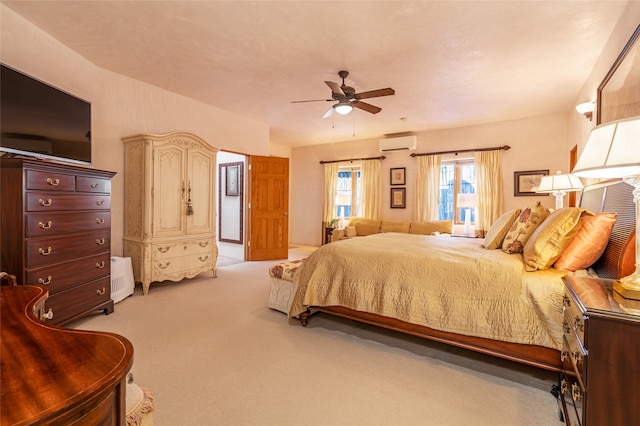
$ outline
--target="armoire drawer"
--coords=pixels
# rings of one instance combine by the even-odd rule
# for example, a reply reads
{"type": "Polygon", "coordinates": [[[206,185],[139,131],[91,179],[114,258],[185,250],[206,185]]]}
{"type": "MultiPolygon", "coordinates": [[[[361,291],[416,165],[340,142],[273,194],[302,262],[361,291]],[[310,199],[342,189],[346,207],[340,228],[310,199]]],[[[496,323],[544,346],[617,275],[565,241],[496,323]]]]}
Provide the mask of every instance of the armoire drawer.
{"type": "Polygon", "coordinates": [[[110,210],[110,195],[104,194],[61,194],[38,192],[31,192],[26,195],[27,201],[27,211],[32,212],[55,211],[102,210],[110,210]]]}
{"type": "Polygon", "coordinates": [[[106,179],[93,177],[77,176],[76,179],[76,192],[101,193],[107,193],[107,194],[111,192],[111,183],[110,179],[106,179]]]}
{"type": "Polygon", "coordinates": [[[110,230],[104,230],[99,232],[95,232],[64,237],[38,238],[27,240],[26,247],[26,268],[29,269],[34,267],[64,262],[81,257],[110,252],[110,230]]]}
{"type": "Polygon", "coordinates": [[[45,311],[51,309],[53,312],[52,322],[56,324],[66,321],[71,318],[92,308],[102,304],[110,299],[110,278],[106,277],[98,280],[87,283],[69,290],[52,295],[45,301],[45,311]]]}
{"type": "Polygon", "coordinates": [[[40,237],[65,234],[72,228],[74,232],[97,231],[105,229],[110,229],[110,211],[95,211],[97,212],[49,213],[33,213],[25,215],[26,221],[26,237],[40,237]]]}
{"type": "Polygon", "coordinates": [[[63,191],[75,191],[75,175],[63,174],[52,172],[28,170],[26,172],[26,189],[31,190],[63,191]]]}
{"type": "Polygon", "coordinates": [[[110,253],[104,253],[99,255],[76,259],[68,262],[55,264],[56,265],[28,269],[26,273],[26,284],[38,284],[45,285],[49,291],[50,295],[58,293],[74,287],[86,282],[92,281],[110,275],[110,253]]]}
{"type": "Polygon", "coordinates": [[[209,253],[197,254],[189,256],[166,259],[152,262],[152,280],[161,280],[163,276],[168,275],[207,268],[211,269],[213,256],[209,253]]]}
{"type": "Polygon", "coordinates": [[[191,240],[176,242],[153,244],[151,254],[152,262],[159,261],[182,256],[193,256],[199,254],[208,254],[212,252],[214,242],[210,239],[204,239],[200,240],[191,240]]]}

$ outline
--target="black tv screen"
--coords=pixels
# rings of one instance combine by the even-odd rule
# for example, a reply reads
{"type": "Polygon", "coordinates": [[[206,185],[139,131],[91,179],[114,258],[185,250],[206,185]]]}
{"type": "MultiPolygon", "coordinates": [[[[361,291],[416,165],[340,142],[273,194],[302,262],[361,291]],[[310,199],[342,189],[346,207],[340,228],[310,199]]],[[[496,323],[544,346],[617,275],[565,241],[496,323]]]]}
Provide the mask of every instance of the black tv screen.
{"type": "Polygon", "coordinates": [[[44,159],[49,159],[82,164],[91,164],[91,107],[90,103],[20,72],[5,65],[1,65],[0,86],[0,150],[4,156],[22,155],[44,159]]]}

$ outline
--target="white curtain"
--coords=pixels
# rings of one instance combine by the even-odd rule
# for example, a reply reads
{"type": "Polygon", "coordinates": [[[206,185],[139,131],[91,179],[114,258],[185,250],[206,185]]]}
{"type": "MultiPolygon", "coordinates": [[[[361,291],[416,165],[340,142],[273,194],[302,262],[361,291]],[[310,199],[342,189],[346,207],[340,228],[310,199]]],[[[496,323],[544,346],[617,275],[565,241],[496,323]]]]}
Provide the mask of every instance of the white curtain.
{"type": "Polygon", "coordinates": [[[476,191],[478,195],[478,207],[475,226],[476,232],[480,237],[484,236],[491,225],[499,218],[502,213],[503,194],[501,172],[501,150],[493,150],[489,151],[474,152],[474,161],[476,173],[476,191]]]}
{"type": "Polygon", "coordinates": [[[381,169],[381,159],[373,160],[362,160],[361,165],[361,183],[359,203],[361,207],[361,216],[366,218],[379,219],[381,215],[381,204],[382,193],[381,188],[382,184],[381,169]]]}
{"type": "Polygon", "coordinates": [[[420,221],[430,221],[438,219],[440,188],[440,180],[441,156],[436,155],[417,156],[416,200],[415,198],[415,220],[420,221]]]}
{"type": "Polygon", "coordinates": [[[324,176],[323,199],[323,221],[327,223],[331,222],[336,216],[336,206],[335,202],[337,193],[338,173],[338,163],[324,163],[324,176]]]}

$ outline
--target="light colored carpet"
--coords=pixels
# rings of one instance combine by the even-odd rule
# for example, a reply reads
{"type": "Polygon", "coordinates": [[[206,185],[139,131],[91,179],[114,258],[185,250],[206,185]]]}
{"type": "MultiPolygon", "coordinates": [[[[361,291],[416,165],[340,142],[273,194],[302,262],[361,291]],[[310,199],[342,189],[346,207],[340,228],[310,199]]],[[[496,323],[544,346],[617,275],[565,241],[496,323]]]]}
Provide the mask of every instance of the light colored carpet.
{"type": "MultiPolygon", "coordinates": [[[[236,264],[219,269],[217,279],[207,274],[179,283],[155,283],[145,297],[138,286],[134,295],[117,304],[112,315],[97,315],[77,321],[72,327],[113,332],[126,336],[135,347],[133,372],[136,384],[151,389],[155,398],[155,425],[474,425],[559,425],[556,401],[549,391],[557,378],[554,374],[439,344],[324,315],[314,316],[306,329],[281,313],[268,309],[268,269],[275,261],[236,264]]],[[[298,247],[290,250],[291,260],[307,256],[314,248],[298,247]]]]}

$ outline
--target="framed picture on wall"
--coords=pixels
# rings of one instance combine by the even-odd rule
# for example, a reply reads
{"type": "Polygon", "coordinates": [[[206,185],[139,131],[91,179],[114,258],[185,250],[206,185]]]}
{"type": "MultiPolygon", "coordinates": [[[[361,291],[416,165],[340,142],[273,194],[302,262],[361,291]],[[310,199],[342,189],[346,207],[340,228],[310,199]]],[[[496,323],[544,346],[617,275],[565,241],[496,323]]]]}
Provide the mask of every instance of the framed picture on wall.
{"type": "Polygon", "coordinates": [[[514,172],[514,196],[541,196],[550,195],[547,193],[537,193],[535,192],[539,187],[542,177],[549,174],[549,170],[535,170],[533,171],[522,171],[514,172]]]}
{"type": "Polygon", "coordinates": [[[390,206],[392,208],[405,208],[406,192],[406,188],[391,188],[390,193],[390,197],[391,201],[390,206]]]}
{"type": "Polygon", "coordinates": [[[390,171],[390,185],[405,185],[406,180],[405,177],[406,172],[406,168],[402,167],[403,168],[391,168],[390,171]]]}
{"type": "Polygon", "coordinates": [[[633,117],[640,115],[640,71],[640,25],[639,25],[606,75],[597,90],[597,119],[596,124],[602,124],[621,119],[633,117]]]}

